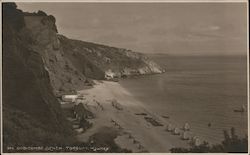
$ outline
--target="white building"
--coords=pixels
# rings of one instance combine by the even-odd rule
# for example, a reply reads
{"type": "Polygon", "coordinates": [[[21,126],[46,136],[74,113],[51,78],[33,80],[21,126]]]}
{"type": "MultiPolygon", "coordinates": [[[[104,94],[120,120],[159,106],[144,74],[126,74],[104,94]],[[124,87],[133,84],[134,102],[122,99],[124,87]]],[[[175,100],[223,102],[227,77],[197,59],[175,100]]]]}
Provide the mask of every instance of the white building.
{"type": "Polygon", "coordinates": [[[105,72],[105,79],[110,80],[114,78],[115,77],[115,73],[111,71],[113,70],[110,69],[106,71],[105,72]]]}
{"type": "Polygon", "coordinates": [[[75,102],[77,97],[79,96],[77,95],[63,95],[62,97],[62,101],[71,102],[75,102]]]}

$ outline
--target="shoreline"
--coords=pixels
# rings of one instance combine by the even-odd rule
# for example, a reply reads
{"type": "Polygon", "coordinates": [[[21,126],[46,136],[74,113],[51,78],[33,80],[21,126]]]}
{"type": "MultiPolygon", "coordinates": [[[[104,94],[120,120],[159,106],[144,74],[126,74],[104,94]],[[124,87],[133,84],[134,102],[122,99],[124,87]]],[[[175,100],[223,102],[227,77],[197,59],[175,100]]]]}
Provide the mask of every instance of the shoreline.
{"type": "Polygon", "coordinates": [[[114,140],[117,145],[123,149],[127,149],[133,152],[170,152],[169,150],[174,147],[188,147],[190,146],[187,141],[181,140],[181,135],[173,135],[172,133],[165,131],[169,123],[168,118],[158,115],[148,110],[145,105],[139,101],[135,99],[131,93],[130,93],[117,82],[105,81],[94,81],[95,83],[94,87],[90,89],[85,89],[77,92],[80,95],[84,95],[85,99],[83,103],[87,108],[90,111],[95,115],[95,118],[88,120],[94,125],[83,133],[81,133],[77,136],[78,140],[84,142],[88,141],[91,136],[99,132],[101,128],[106,127],[113,128],[119,131],[118,135],[114,140]]]}

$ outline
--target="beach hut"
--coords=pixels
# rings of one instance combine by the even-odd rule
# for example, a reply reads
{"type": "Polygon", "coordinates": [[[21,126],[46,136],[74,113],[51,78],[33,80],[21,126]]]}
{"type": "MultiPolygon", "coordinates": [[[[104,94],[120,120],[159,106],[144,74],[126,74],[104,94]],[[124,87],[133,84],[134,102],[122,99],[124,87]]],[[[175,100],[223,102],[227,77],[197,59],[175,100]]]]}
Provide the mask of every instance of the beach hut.
{"type": "Polygon", "coordinates": [[[82,133],[84,131],[83,128],[78,128],[80,129],[76,129],[76,130],[78,133],[82,133]]]}
{"type": "Polygon", "coordinates": [[[75,101],[77,97],[77,95],[63,95],[62,97],[62,101],[69,102],[75,102],[75,101]]]}
{"type": "Polygon", "coordinates": [[[79,118],[79,116],[76,112],[75,114],[75,119],[78,120],[79,118]]]}
{"type": "Polygon", "coordinates": [[[193,136],[195,137],[192,137],[191,141],[191,145],[198,146],[202,143],[201,142],[200,140],[197,136],[193,136]]]}
{"type": "Polygon", "coordinates": [[[185,131],[189,131],[190,129],[190,125],[187,123],[185,123],[183,127],[184,132],[185,131]]]}
{"type": "Polygon", "coordinates": [[[181,139],[184,140],[189,140],[190,138],[188,132],[184,131],[182,134],[181,139]]]}
{"type": "Polygon", "coordinates": [[[115,74],[114,71],[113,73],[111,69],[110,69],[106,71],[105,72],[105,78],[106,80],[110,80],[114,78],[115,74]]]}
{"type": "Polygon", "coordinates": [[[173,131],[173,127],[172,124],[168,124],[167,129],[166,130],[170,132],[171,131],[173,131]]]}
{"type": "Polygon", "coordinates": [[[175,135],[180,135],[180,131],[179,128],[174,128],[173,133],[175,135]]]}
{"type": "Polygon", "coordinates": [[[201,142],[199,138],[196,138],[195,141],[194,145],[197,146],[201,145],[201,142]]]}

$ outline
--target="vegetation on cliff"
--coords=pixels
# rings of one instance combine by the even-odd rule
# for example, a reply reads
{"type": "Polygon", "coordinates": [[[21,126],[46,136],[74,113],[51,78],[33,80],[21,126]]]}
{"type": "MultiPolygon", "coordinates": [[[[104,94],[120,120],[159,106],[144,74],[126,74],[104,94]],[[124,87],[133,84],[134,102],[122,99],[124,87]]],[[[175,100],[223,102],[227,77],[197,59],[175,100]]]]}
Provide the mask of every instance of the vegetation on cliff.
{"type": "Polygon", "coordinates": [[[152,74],[157,73],[161,73],[165,71],[159,66],[144,55],[140,53],[134,52],[130,50],[102,45],[78,40],[74,40],[66,38],[65,36],[59,35],[58,37],[61,43],[63,51],[71,61],[74,66],[80,70],[78,71],[86,76],[86,77],[94,79],[104,79],[105,73],[110,69],[116,76],[120,77],[123,75],[127,76],[134,75],[152,74]]]}
{"type": "Polygon", "coordinates": [[[59,103],[53,94],[48,72],[45,70],[42,58],[39,54],[29,48],[29,45],[34,43],[34,41],[25,27],[24,17],[22,11],[17,9],[15,3],[3,3],[3,148],[4,152],[11,152],[17,150],[7,149],[10,148],[20,146],[34,146],[55,145],[68,144],[75,140],[72,138],[73,132],[63,115],[59,103]]]}

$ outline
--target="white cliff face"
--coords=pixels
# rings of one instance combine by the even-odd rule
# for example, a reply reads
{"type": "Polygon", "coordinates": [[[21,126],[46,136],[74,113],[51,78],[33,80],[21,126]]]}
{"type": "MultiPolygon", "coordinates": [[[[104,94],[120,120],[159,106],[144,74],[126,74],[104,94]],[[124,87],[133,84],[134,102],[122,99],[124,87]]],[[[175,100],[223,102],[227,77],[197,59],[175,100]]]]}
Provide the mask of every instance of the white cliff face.
{"type": "Polygon", "coordinates": [[[139,74],[159,74],[165,72],[165,70],[163,69],[157,64],[144,55],[143,54],[130,51],[126,51],[126,55],[131,58],[140,60],[140,61],[144,62],[145,65],[143,67],[139,67],[136,69],[132,70],[124,69],[127,71],[125,71],[127,75],[133,74],[135,72],[137,72],[139,74]],[[132,71],[133,73],[131,73],[132,71]]]}
{"type": "Polygon", "coordinates": [[[144,61],[148,66],[149,69],[151,73],[163,73],[164,72],[164,68],[163,70],[159,65],[152,61],[147,59],[148,60],[144,60],[144,61]]]}
{"type": "MultiPolygon", "coordinates": [[[[94,73],[91,71],[98,70],[102,72],[104,79],[106,75],[110,77],[107,73],[111,70],[115,77],[130,76],[136,75],[151,74],[162,73],[165,71],[161,67],[144,55],[144,54],[125,49],[106,46],[104,45],[97,44],[76,40],[67,39],[66,37],[62,37],[63,45],[69,43],[72,50],[68,50],[68,52],[74,55],[77,55],[76,59],[80,56],[84,56],[89,64],[87,65],[89,73],[94,73]]],[[[96,78],[98,77],[92,75],[90,78],[96,78]]],[[[84,74],[88,77],[88,73],[84,74]]]]}
{"type": "MultiPolygon", "coordinates": [[[[112,75],[118,77],[127,76],[140,75],[153,74],[157,74],[164,73],[165,72],[164,68],[163,70],[159,65],[152,61],[148,59],[146,59],[142,61],[146,64],[143,67],[133,68],[126,67],[120,71],[112,72],[112,75]]],[[[105,71],[105,74],[108,73],[107,75],[109,75],[111,71],[111,69],[107,69],[109,70],[105,71]]]]}

